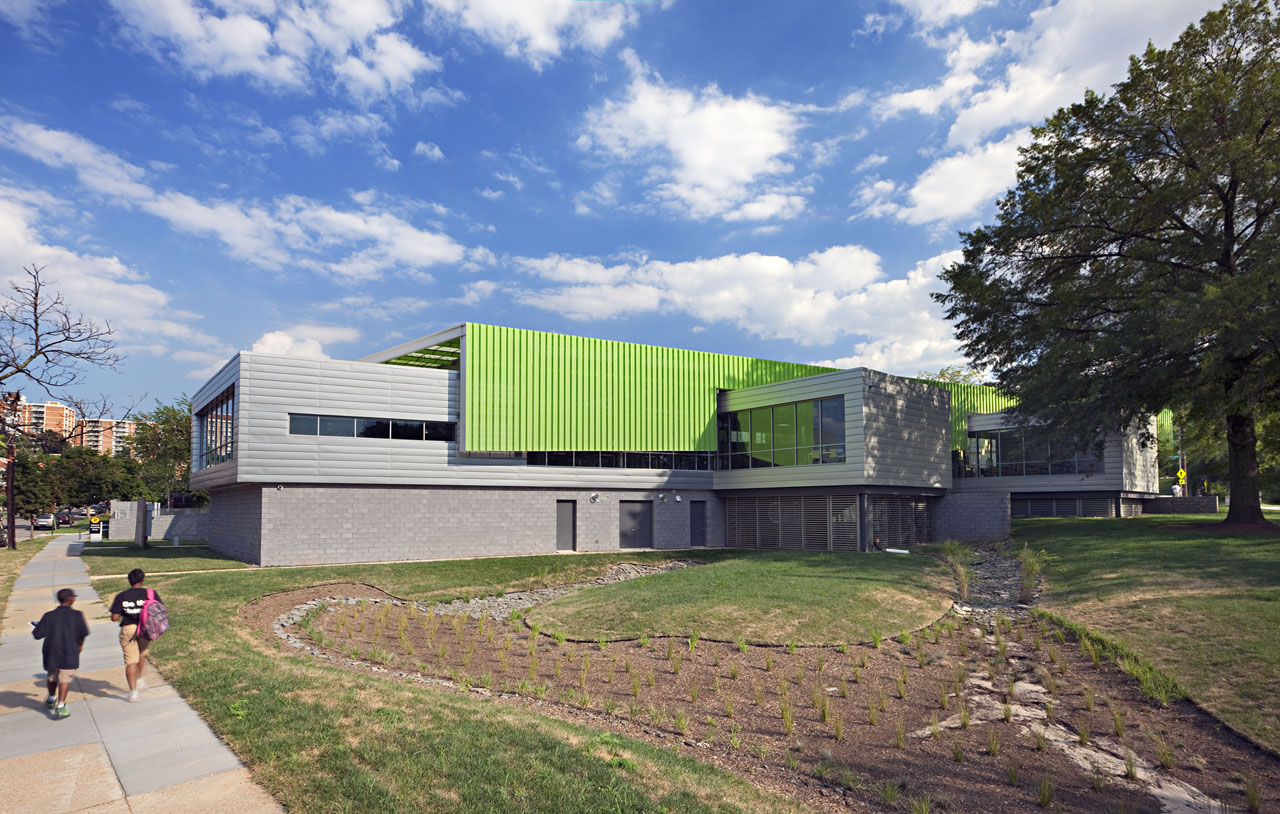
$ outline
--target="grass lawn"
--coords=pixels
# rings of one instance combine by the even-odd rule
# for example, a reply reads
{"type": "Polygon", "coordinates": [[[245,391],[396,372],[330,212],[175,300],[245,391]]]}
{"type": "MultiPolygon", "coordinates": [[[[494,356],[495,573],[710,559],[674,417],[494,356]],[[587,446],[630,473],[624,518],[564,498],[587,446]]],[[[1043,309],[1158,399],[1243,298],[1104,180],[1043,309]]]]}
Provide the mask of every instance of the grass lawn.
{"type": "MultiPolygon", "coordinates": [[[[1046,572],[1046,593],[1042,602],[1047,608],[1121,640],[1175,678],[1193,698],[1229,724],[1276,749],[1280,747],[1280,651],[1274,638],[1280,629],[1280,533],[1231,533],[1222,529],[1217,518],[1201,515],[1155,515],[1129,519],[1039,519],[1014,521],[1014,539],[1048,551],[1055,557],[1046,572]],[[1182,531],[1167,526],[1203,523],[1203,528],[1182,531]]],[[[1268,513],[1272,522],[1280,522],[1280,513],[1268,513]]]]}
{"type": "MultiPolygon", "coordinates": [[[[402,597],[451,599],[599,576],[610,562],[662,559],[662,554],[507,558],[458,562],[256,570],[200,574],[155,574],[147,583],[162,593],[170,609],[172,630],[150,650],[168,679],[252,767],[256,779],[293,811],[469,811],[556,812],[677,811],[681,812],[796,811],[796,802],[762,791],[722,771],[661,748],[538,715],[521,708],[423,686],[390,681],[279,650],[276,643],[247,632],[235,613],[243,603],[270,593],[338,580],[373,584],[402,597]]],[[[126,587],[123,580],[109,579],[96,586],[104,596],[126,587]]]]}
{"type": "Polygon", "coordinates": [[[636,637],[644,634],[699,635],[705,638],[732,642],[743,636],[751,643],[835,644],[869,641],[874,633],[893,635],[929,624],[950,609],[953,586],[949,573],[932,558],[883,554],[836,554],[801,552],[724,552],[711,564],[604,586],[593,586],[535,609],[528,616],[549,631],[563,631],[570,637],[583,639],[636,637]]]}
{"type": "Polygon", "coordinates": [[[134,568],[141,568],[148,574],[226,568],[240,569],[248,567],[245,563],[229,558],[206,547],[175,547],[168,545],[145,550],[133,548],[107,548],[87,545],[82,552],[81,557],[91,576],[98,576],[127,573],[134,568]]]}

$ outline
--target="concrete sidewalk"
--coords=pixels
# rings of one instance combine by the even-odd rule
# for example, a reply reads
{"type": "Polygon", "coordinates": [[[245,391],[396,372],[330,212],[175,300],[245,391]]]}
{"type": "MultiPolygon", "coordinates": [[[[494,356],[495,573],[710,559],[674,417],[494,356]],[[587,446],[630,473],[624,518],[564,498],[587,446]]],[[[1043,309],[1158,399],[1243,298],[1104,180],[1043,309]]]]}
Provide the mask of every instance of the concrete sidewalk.
{"type": "Polygon", "coordinates": [[[118,812],[281,812],[277,802],[253,782],[242,763],[150,665],[138,704],[129,704],[116,624],[110,622],[103,600],[89,585],[89,576],[79,556],[81,545],[64,537],[56,538],[31,560],[16,581],[0,630],[0,811],[88,812],[111,814],[118,812]],[[76,608],[84,612],[91,630],[81,655],[80,668],[67,696],[71,717],[55,720],[44,706],[46,692],[40,642],[32,638],[30,623],[57,605],[53,595],[64,586],[77,591],[76,608]]]}

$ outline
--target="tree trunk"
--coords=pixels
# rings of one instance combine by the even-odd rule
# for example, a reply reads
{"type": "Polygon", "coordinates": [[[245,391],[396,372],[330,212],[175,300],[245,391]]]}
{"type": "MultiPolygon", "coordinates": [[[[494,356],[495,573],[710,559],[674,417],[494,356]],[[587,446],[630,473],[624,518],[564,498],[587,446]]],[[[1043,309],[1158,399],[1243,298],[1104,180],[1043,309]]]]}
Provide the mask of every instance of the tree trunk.
{"type": "Polygon", "coordinates": [[[1257,454],[1257,440],[1255,422],[1253,415],[1227,415],[1227,434],[1230,486],[1230,504],[1224,525],[1264,524],[1268,523],[1262,512],[1259,491],[1259,468],[1257,454]]]}

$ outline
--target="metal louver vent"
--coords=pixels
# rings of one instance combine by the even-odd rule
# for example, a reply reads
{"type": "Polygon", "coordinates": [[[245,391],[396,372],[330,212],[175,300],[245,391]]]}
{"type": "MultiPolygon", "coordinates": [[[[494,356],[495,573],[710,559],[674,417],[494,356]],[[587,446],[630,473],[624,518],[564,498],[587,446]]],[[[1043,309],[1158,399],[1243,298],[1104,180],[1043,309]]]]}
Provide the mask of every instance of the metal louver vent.
{"type": "Polygon", "coordinates": [[[814,550],[827,550],[829,545],[830,530],[829,515],[829,498],[824,496],[807,496],[802,498],[803,514],[803,545],[805,549],[814,550]]]}
{"type": "Polygon", "coordinates": [[[1083,498],[1080,500],[1081,508],[1081,516],[1090,517],[1111,517],[1114,513],[1114,506],[1113,501],[1107,498],[1083,498]]]}
{"type": "Polygon", "coordinates": [[[858,498],[854,495],[846,496],[832,496],[830,509],[831,527],[831,546],[833,550],[842,551],[859,551],[859,521],[858,498]]]}
{"type": "Polygon", "coordinates": [[[779,498],[758,498],[757,509],[757,523],[760,549],[775,549],[780,548],[779,498]]]}
{"type": "MultiPolygon", "coordinates": [[[[802,497],[782,497],[780,501],[780,541],[782,549],[800,549],[804,547],[802,497]]],[[[821,547],[825,549],[825,544],[821,547]]]]}

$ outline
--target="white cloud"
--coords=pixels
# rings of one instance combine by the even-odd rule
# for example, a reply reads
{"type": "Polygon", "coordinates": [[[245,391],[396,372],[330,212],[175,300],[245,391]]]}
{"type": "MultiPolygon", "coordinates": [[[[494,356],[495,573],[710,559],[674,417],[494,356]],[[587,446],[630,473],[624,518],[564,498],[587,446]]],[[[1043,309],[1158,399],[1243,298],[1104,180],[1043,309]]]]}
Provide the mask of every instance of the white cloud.
{"type": "Polygon", "coordinates": [[[524,183],[518,176],[513,173],[505,172],[495,172],[494,177],[499,180],[509,183],[517,190],[523,189],[524,183]]]}
{"type": "Polygon", "coordinates": [[[501,49],[506,55],[524,60],[539,70],[561,55],[566,48],[581,48],[598,54],[639,20],[639,12],[633,4],[621,3],[566,2],[557,0],[426,0],[436,13],[436,18],[473,33],[483,40],[501,49]]]}
{"type": "Polygon", "coordinates": [[[802,196],[777,193],[765,193],[754,200],[743,204],[736,209],[723,215],[725,221],[736,221],[751,220],[756,221],[776,219],[790,220],[796,218],[806,209],[806,199],[802,196]]]}
{"type": "MultiPolygon", "coordinates": [[[[49,238],[52,233],[66,234],[66,227],[54,223],[77,208],[69,202],[60,200],[44,192],[0,184],[0,269],[4,269],[4,281],[21,279],[21,267],[33,265],[45,267],[45,277],[64,297],[71,309],[111,323],[120,349],[139,348],[185,360],[185,353],[225,359],[234,351],[230,346],[195,327],[201,317],[176,307],[168,294],[147,282],[146,277],[117,258],[72,249],[49,238]]],[[[78,238],[73,234],[70,243],[78,238]]]]}
{"type": "Polygon", "coordinates": [[[961,259],[960,251],[951,251],[919,262],[904,278],[880,282],[868,287],[866,300],[860,304],[860,316],[867,320],[854,332],[863,334],[866,338],[853,344],[848,356],[813,361],[812,364],[845,369],[862,366],[913,377],[920,369],[937,369],[946,365],[962,363],[964,359],[949,323],[945,319],[939,306],[931,300],[930,294],[943,288],[937,276],[947,266],[961,259]]]}
{"type": "Polygon", "coordinates": [[[942,38],[926,36],[926,42],[946,51],[947,74],[937,83],[929,87],[887,94],[875,102],[874,113],[879,120],[889,119],[908,111],[913,111],[927,115],[934,115],[944,108],[955,107],[971,96],[971,90],[982,83],[977,71],[1000,52],[1002,46],[993,38],[983,41],[972,41],[964,31],[954,31],[942,38]]]}
{"type": "Polygon", "coordinates": [[[901,27],[905,20],[901,15],[889,15],[877,13],[869,13],[864,16],[864,22],[862,27],[854,32],[855,37],[864,36],[879,39],[884,33],[891,33],[901,27]]]}
{"type": "Polygon", "coordinates": [[[73,170],[82,186],[124,207],[134,207],[167,221],[173,228],[189,233],[217,237],[232,255],[271,270],[292,266],[319,271],[347,280],[371,279],[393,271],[420,274],[424,269],[443,263],[458,263],[466,257],[466,249],[444,233],[416,227],[400,214],[368,204],[349,212],[300,196],[283,196],[272,202],[248,204],[234,201],[203,201],[180,192],[157,190],[145,183],[146,171],[75,135],[0,116],[0,145],[51,166],[73,170]]]}
{"type": "Polygon", "coordinates": [[[491,296],[499,287],[498,282],[487,280],[478,280],[464,284],[463,289],[463,294],[457,298],[453,298],[450,302],[462,305],[475,305],[491,296]]]}
{"type": "Polygon", "coordinates": [[[420,141],[414,147],[413,154],[426,160],[434,162],[444,160],[444,155],[440,147],[433,143],[420,141]]]}
{"type": "Polygon", "coordinates": [[[316,310],[322,313],[338,313],[348,318],[357,317],[361,319],[382,321],[401,320],[406,316],[424,310],[431,304],[429,300],[415,297],[375,297],[368,295],[352,295],[316,306],[316,310]]]}
{"type": "Polygon", "coordinates": [[[994,0],[896,0],[896,2],[923,26],[931,28],[943,25],[955,18],[965,17],[982,7],[996,4],[994,0]]]}
{"type": "Polygon", "coordinates": [[[318,83],[333,83],[345,88],[355,98],[365,100],[411,91],[418,73],[440,71],[441,60],[420,51],[392,29],[412,6],[395,0],[319,3],[294,0],[275,2],[226,2],[222,0],[111,0],[129,36],[157,59],[174,61],[200,79],[225,76],[246,76],[269,88],[305,90],[318,83]]]}
{"type": "Polygon", "coordinates": [[[793,169],[784,159],[797,148],[795,134],[803,124],[796,110],[751,94],[741,97],[728,96],[713,84],[695,92],[669,87],[628,50],[622,55],[632,69],[632,78],[624,99],[608,101],[589,112],[577,145],[609,159],[644,164],[653,183],[652,197],[673,205],[699,219],[725,215],[760,195],[778,191],[769,184],[793,169]]]}
{"type": "Polygon", "coordinates": [[[254,352],[310,358],[326,359],[330,358],[323,348],[327,344],[352,342],[360,338],[360,333],[357,329],[348,327],[311,325],[304,324],[265,333],[251,346],[250,350],[254,352]]]}
{"type": "Polygon", "coordinates": [[[855,171],[862,172],[880,166],[888,161],[888,157],[884,155],[875,153],[871,153],[855,166],[855,171]]]}
{"type": "Polygon", "coordinates": [[[349,112],[330,109],[320,112],[311,119],[295,116],[291,122],[293,141],[313,156],[322,154],[330,143],[339,142],[363,143],[378,166],[385,170],[394,171],[399,170],[400,162],[392,156],[388,147],[381,137],[390,127],[384,118],[377,114],[349,112]]]}
{"type": "Polygon", "coordinates": [[[1032,13],[1030,27],[1007,35],[1005,45],[1012,56],[1001,78],[971,94],[949,131],[949,144],[969,147],[1009,126],[1035,123],[1062,106],[1080,100],[1086,87],[1103,93],[1126,76],[1129,54],[1141,54],[1150,40],[1158,45],[1171,43],[1190,21],[1221,5],[1215,0],[1170,0],[1160,6],[1160,14],[1151,14],[1152,5],[1144,0],[1115,0],[1105,3],[1058,2],[1043,6],[1032,13]]]}
{"type": "Polygon", "coordinates": [[[1024,130],[1015,132],[1000,141],[983,144],[972,149],[938,160],[921,174],[907,192],[909,204],[895,213],[898,218],[912,224],[921,224],[935,221],[954,222],[974,214],[990,204],[1016,181],[1017,149],[1030,143],[1030,133],[1024,130]]]}
{"type": "Polygon", "coordinates": [[[567,258],[556,255],[538,261],[520,258],[520,267],[546,279],[570,284],[515,292],[518,301],[556,312],[575,320],[603,319],[652,311],[680,311],[705,322],[726,322],[763,337],[791,339],[810,344],[826,343],[875,321],[859,307],[882,276],[877,255],[861,246],[837,246],[794,261],[781,257],[751,253],[673,263],[642,258],[630,263],[609,267],[591,258],[567,258]]]}

